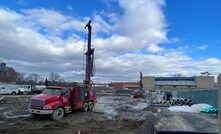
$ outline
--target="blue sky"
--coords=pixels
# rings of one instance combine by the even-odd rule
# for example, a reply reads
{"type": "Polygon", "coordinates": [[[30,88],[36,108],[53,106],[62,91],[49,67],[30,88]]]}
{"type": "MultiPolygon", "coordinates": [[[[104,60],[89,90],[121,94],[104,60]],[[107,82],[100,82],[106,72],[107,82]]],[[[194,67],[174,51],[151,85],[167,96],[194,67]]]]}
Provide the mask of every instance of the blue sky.
{"type": "Polygon", "coordinates": [[[59,0],[54,1],[50,0],[16,0],[0,0],[0,30],[1,40],[0,61],[6,62],[11,66],[15,67],[18,72],[22,72],[26,74],[37,73],[45,77],[52,71],[60,74],[62,78],[69,80],[81,80],[83,72],[82,66],[84,37],[86,33],[83,27],[89,19],[92,19],[93,31],[93,38],[92,42],[95,49],[96,63],[96,75],[93,80],[99,82],[112,81],[133,81],[139,78],[139,71],[143,71],[145,75],[152,75],[167,76],[179,73],[187,76],[198,75],[203,71],[208,71],[215,75],[221,72],[221,37],[221,2],[218,0],[181,0],[177,1],[173,0],[142,0],[138,1],[134,0],[129,1],[123,0],[59,0]],[[57,66],[52,65],[57,64],[57,66]]]}
{"type": "Polygon", "coordinates": [[[181,40],[178,44],[177,42],[176,45],[184,45],[184,44],[192,46],[207,45],[208,47],[206,51],[195,51],[190,55],[194,57],[194,58],[207,57],[215,56],[220,58],[221,56],[219,53],[221,50],[221,25],[220,27],[221,21],[221,11],[220,13],[221,5],[221,1],[217,0],[209,1],[211,0],[203,0],[205,1],[197,0],[192,1],[190,0],[180,0],[179,2],[171,0],[168,0],[167,3],[166,9],[165,11],[168,22],[170,25],[170,31],[167,36],[177,36],[181,38],[181,40]]]}

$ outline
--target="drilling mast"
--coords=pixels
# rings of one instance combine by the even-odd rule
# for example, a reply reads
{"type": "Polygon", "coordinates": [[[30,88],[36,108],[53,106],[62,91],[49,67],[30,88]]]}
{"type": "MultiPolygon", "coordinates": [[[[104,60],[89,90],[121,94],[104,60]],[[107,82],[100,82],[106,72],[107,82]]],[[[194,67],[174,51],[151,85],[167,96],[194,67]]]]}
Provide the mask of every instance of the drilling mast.
{"type": "Polygon", "coordinates": [[[91,30],[92,32],[91,19],[86,25],[84,28],[86,29],[87,27],[88,31],[88,39],[87,50],[85,54],[86,56],[86,63],[85,76],[84,85],[88,87],[89,86],[91,85],[91,78],[93,75],[93,68],[94,52],[94,48],[91,48],[91,30]]]}

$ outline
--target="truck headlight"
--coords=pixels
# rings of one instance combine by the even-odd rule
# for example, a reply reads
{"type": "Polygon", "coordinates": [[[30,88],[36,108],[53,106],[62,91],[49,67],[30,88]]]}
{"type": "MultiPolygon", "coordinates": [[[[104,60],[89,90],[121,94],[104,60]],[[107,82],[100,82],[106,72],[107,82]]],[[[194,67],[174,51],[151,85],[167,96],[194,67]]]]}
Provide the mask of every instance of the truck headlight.
{"type": "Polygon", "coordinates": [[[44,109],[52,109],[52,106],[48,105],[47,107],[47,105],[42,108],[44,109]]]}

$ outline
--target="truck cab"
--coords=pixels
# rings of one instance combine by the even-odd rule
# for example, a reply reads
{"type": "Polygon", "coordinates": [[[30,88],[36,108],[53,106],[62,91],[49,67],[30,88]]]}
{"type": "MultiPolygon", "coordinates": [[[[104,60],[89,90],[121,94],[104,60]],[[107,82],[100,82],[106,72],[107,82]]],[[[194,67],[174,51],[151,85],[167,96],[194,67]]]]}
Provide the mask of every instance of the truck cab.
{"type": "Polygon", "coordinates": [[[31,85],[23,85],[22,87],[18,88],[19,92],[19,94],[23,94],[26,95],[31,92],[31,85]]]}
{"type": "Polygon", "coordinates": [[[47,86],[44,91],[40,94],[32,97],[30,102],[28,111],[34,116],[39,115],[51,115],[52,120],[59,120],[63,118],[64,114],[65,113],[69,113],[74,110],[81,109],[83,110],[81,111],[88,111],[92,110],[95,103],[96,99],[94,92],[89,88],[87,88],[78,84],[76,84],[72,87],[68,87],[52,86],[47,86]]]}

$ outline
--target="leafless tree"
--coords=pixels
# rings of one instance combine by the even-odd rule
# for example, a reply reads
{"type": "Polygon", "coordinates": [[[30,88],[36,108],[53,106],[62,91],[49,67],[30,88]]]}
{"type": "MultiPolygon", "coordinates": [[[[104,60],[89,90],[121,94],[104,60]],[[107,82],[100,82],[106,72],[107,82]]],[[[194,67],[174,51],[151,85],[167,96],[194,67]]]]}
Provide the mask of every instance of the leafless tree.
{"type": "Polygon", "coordinates": [[[52,81],[58,81],[60,77],[60,75],[58,73],[52,72],[49,74],[49,80],[52,81]]]}
{"type": "Polygon", "coordinates": [[[23,83],[25,81],[25,77],[23,73],[21,73],[17,72],[17,82],[19,83],[23,83]]]}
{"type": "Polygon", "coordinates": [[[40,75],[38,74],[30,74],[25,78],[26,80],[27,81],[33,84],[33,83],[37,83],[39,81],[40,75]]]}

